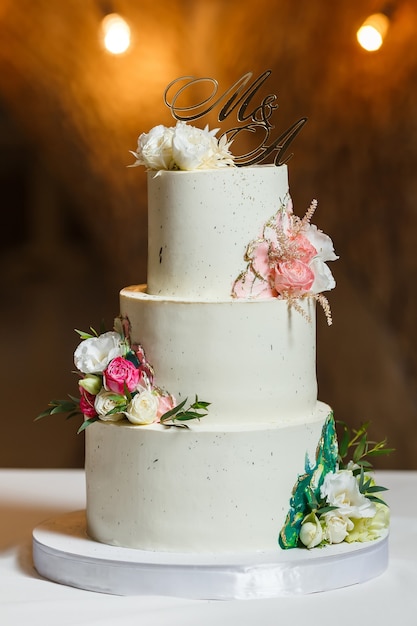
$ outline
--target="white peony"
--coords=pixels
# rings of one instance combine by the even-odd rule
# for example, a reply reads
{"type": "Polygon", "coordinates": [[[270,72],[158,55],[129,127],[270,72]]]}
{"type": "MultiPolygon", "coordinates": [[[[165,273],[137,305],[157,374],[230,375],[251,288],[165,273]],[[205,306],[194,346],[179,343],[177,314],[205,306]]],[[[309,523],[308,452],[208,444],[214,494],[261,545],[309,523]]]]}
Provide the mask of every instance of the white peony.
{"type": "Polygon", "coordinates": [[[229,145],[224,136],[219,143],[215,136],[219,129],[209,131],[207,125],[204,130],[189,126],[183,122],[178,122],[175,128],[172,142],[173,148],[173,156],[176,166],[181,170],[187,170],[208,169],[218,167],[223,167],[234,164],[232,158],[228,150],[229,145]]]}
{"type": "Polygon", "coordinates": [[[299,536],[300,541],[309,549],[316,547],[320,544],[323,538],[323,532],[322,527],[319,520],[315,514],[311,513],[303,520],[300,531],[299,536]]]}
{"type": "Polygon", "coordinates": [[[349,531],[352,530],[354,525],[350,519],[344,516],[339,515],[336,511],[331,511],[320,518],[324,521],[324,539],[328,541],[331,544],[341,543],[347,536],[349,531]]]}
{"type": "Polygon", "coordinates": [[[374,516],[376,511],[374,504],[359,491],[358,479],[353,474],[351,470],[341,470],[337,472],[326,474],[322,485],[320,489],[321,497],[325,499],[329,505],[337,507],[337,515],[352,518],[369,518],[374,516]]]}
{"type": "Polygon", "coordinates": [[[153,423],[157,419],[157,415],[159,403],[158,399],[150,390],[145,389],[134,396],[128,406],[124,413],[128,420],[135,425],[145,425],[153,423]]]}
{"type": "Polygon", "coordinates": [[[175,129],[166,127],[162,125],[158,125],[150,130],[149,133],[143,133],[139,136],[137,152],[131,152],[137,159],[133,166],[143,165],[150,170],[169,170],[174,168],[173,154],[172,149],[172,141],[175,129]]]}
{"type": "Polygon", "coordinates": [[[125,400],[123,396],[120,396],[120,400],[119,402],[115,399],[117,395],[113,392],[102,389],[95,397],[94,407],[99,417],[102,421],[109,421],[113,422],[121,420],[124,416],[123,413],[116,413],[108,415],[108,413],[117,407],[117,406],[125,404],[125,400]]]}
{"type": "Polygon", "coordinates": [[[86,339],[81,342],[75,351],[74,356],[74,363],[78,370],[86,374],[95,374],[102,373],[106,368],[109,362],[116,357],[123,356],[125,352],[125,345],[118,333],[111,331],[96,337],[86,339]]]}

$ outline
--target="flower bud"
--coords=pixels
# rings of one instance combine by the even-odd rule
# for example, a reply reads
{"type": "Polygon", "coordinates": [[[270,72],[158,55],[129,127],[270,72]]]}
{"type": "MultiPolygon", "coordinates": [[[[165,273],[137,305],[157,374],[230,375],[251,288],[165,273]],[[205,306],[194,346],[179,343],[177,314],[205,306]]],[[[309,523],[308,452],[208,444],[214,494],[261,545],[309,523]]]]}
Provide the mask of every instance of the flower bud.
{"type": "Polygon", "coordinates": [[[316,515],[310,513],[304,520],[301,527],[299,537],[300,541],[309,549],[313,548],[320,544],[323,538],[323,533],[321,525],[319,520],[316,515]]]}
{"type": "Polygon", "coordinates": [[[83,379],[79,380],[79,386],[88,392],[93,395],[97,395],[101,389],[102,383],[101,377],[93,374],[86,374],[83,379]]]}

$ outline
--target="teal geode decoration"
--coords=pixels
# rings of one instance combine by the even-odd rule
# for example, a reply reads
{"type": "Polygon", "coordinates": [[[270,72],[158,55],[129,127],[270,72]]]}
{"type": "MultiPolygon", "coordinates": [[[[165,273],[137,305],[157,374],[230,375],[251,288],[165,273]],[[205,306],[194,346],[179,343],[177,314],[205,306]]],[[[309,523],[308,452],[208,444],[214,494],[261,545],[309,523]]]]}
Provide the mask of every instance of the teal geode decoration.
{"type": "Polygon", "coordinates": [[[301,525],[304,518],[311,510],[309,504],[312,498],[319,499],[319,491],[326,474],[335,471],[337,463],[338,453],[337,437],[333,413],[331,412],[327,418],[322,430],[322,434],[317,447],[315,464],[311,466],[308,456],[306,458],[304,474],[300,475],[295,484],[290,501],[290,508],[284,525],[280,533],[279,540],[279,544],[281,548],[286,549],[297,547],[301,525]]]}

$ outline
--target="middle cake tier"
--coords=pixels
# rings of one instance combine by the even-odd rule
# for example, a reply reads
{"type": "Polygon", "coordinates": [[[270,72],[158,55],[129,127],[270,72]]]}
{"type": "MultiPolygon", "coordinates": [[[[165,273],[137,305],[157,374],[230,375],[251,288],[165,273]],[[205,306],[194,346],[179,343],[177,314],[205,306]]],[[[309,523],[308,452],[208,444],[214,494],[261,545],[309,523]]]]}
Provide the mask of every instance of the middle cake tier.
{"type": "Polygon", "coordinates": [[[146,286],[133,286],[122,290],[120,296],[121,315],[128,318],[131,328],[131,340],[144,348],[147,359],[155,370],[155,384],[174,395],[177,402],[184,400],[194,401],[196,395],[202,400],[211,403],[208,418],[211,425],[240,424],[275,424],[296,423],[313,414],[317,401],[315,300],[308,298],[297,301],[297,310],[285,300],[274,299],[262,300],[235,300],[198,302],[181,299],[168,299],[146,293],[146,286]]]}

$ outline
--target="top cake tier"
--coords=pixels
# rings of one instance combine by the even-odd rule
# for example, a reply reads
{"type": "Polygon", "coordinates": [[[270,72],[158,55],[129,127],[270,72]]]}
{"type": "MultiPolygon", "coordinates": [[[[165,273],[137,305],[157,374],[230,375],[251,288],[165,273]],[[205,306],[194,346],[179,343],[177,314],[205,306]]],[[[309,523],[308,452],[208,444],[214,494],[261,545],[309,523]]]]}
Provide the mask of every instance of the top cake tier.
{"type": "Polygon", "coordinates": [[[261,165],[252,167],[236,168],[232,167],[193,171],[164,171],[148,173],[148,294],[172,298],[202,300],[225,300],[231,297],[233,285],[245,265],[244,256],[248,244],[262,232],[262,227],[283,203],[288,193],[287,166],[261,165]]]}

